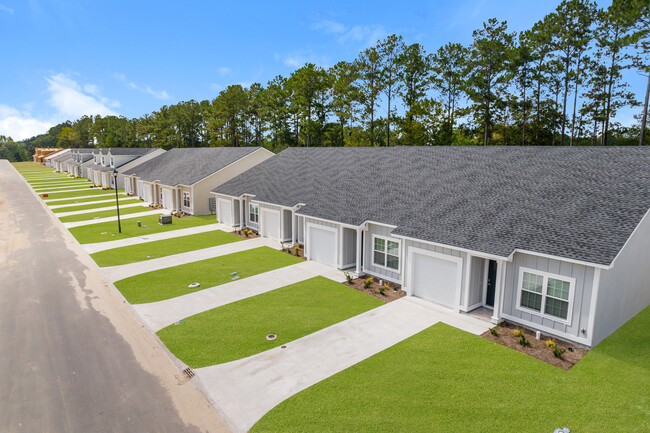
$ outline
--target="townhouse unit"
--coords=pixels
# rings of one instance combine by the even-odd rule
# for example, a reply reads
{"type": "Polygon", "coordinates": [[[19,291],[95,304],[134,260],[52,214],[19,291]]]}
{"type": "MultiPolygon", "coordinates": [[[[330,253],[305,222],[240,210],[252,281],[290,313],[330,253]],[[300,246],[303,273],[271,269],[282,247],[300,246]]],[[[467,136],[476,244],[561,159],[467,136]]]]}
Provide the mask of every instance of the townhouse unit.
{"type": "Polygon", "coordinates": [[[124,178],[122,173],[165,153],[165,149],[153,148],[104,148],[93,150],[93,164],[87,167],[88,177],[95,185],[110,188],[115,188],[115,179],[113,172],[118,170],[117,185],[118,190],[124,188],[124,178]]]}
{"type": "Polygon", "coordinates": [[[208,147],[204,148],[175,148],[139,166],[124,172],[124,187],[126,192],[137,196],[146,202],[160,205],[171,212],[180,211],[193,215],[206,215],[214,211],[211,201],[211,189],[231,179],[273,156],[272,152],[260,147],[208,147]]]}
{"type": "Polygon", "coordinates": [[[536,147],[397,147],[393,148],[290,148],[214,189],[218,221],[234,227],[248,227],[271,239],[304,246],[306,257],[358,275],[368,275],[400,284],[407,293],[442,305],[462,314],[488,311],[493,322],[503,319],[588,347],[597,344],[650,303],[650,148],[536,147]]]}

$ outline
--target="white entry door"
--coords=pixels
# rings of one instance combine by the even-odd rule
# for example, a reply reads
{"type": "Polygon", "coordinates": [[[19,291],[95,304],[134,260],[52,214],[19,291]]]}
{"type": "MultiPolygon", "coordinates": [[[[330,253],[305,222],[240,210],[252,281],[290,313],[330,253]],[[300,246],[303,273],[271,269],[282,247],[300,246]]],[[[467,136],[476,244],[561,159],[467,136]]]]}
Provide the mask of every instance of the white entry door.
{"type": "Polygon", "coordinates": [[[173,191],[168,189],[163,189],[163,207],[168,210],[172,211],[174,210],[173,201],[173,191]]]}
{"type": "Polygon", "coordinates": [[[232,202],[229,200],[221,199],[217,199],[218,213],[219,222],[223,224],[232,226],[232,202]]]}
{"type": "Polygon", "coordinates": [[[335,229],[327,227],[319,227],[311,225],[308,225],[307,230],[307,243],[306,247],[308,252],[308,256],[309,260],[313,260],[322,263],[335,267],[337,266],[337,244],[336,239],[337,233],[335,229]]]}
{"type": "Polygon", "coordinates": [[[451,308],[455,308],[460,287],[462,275],[462,259],[457,257],[421,250],[416,251],[412,249],[409,256],[410,270],[409,274],[410,278],[409,287],[413,295],[451,308]]]}
{"type": "Polygon", "coordinates": [[[278,240],[280,239],[280,215],[279,211],[270,209],[261,208],[261,235],[268,238],[278,240]]]}

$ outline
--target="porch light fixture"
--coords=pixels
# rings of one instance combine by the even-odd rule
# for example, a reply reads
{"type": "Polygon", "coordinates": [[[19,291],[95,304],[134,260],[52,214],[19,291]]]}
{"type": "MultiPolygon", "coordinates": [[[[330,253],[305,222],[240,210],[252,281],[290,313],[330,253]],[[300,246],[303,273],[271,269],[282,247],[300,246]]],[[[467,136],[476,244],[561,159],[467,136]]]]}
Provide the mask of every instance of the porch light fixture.
{"type": "Polygon", "coordinates": [[[118,173],[118,172],[115,168],[112,173],[114,178],[115,189],[116,199],[117,216],[118,226],[118,232],[121,233],[121,227],[119,209],[118,187],[117,179],[118,173]]]}

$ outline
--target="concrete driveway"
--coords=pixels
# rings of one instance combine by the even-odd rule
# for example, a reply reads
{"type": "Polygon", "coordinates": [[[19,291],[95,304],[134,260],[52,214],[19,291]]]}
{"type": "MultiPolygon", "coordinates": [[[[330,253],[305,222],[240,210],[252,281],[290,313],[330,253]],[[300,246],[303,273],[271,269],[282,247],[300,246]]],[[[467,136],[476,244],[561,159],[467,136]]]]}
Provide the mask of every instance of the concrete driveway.
{"type": "Polygon", "coordinates": [[[342,282],[346,279],[344,273],[326,265],[315,262],[307,261],[277,269],[185,295],[157,302],[133,305],[133,307],[147,325],[155,332],[180,320],[211,309],[257,295],[318,276],[323,276],[338,282],[342,282]]]}
{"type": "Polygon", "coordinates": [[[234,432],[246,432],[266,413],[287,398],[408,338],[438,322],[442,322],[478,335],[492,327],[490,323],[468,316],[459,315],[453,311],[414,297],[405,297],[311,334],[287,344],[247,358],[227,363],[195,370],[223,418],[234,432]]]}

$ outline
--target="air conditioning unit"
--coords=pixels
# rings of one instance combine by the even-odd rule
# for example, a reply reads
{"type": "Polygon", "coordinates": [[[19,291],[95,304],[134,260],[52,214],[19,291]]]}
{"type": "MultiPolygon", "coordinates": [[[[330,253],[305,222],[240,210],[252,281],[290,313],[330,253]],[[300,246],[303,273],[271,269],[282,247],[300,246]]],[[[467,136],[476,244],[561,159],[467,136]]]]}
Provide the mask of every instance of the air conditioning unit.
{"type": "Polygon", "coordinates": [[[172,224],[172,216],[170,215],[159,215],[159,224],[163,225],[166,224],[172,224]]]}

